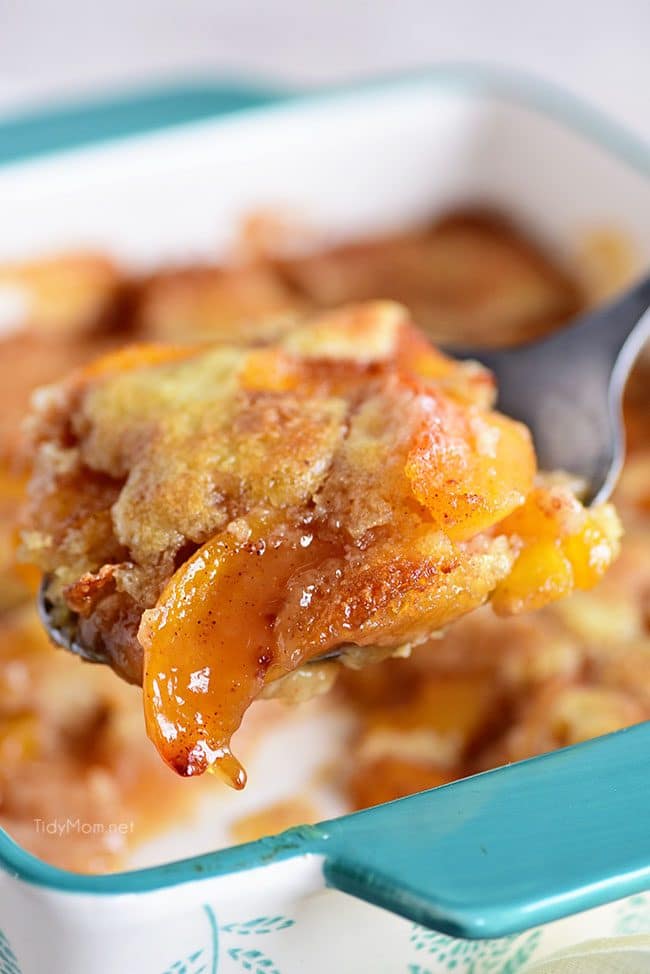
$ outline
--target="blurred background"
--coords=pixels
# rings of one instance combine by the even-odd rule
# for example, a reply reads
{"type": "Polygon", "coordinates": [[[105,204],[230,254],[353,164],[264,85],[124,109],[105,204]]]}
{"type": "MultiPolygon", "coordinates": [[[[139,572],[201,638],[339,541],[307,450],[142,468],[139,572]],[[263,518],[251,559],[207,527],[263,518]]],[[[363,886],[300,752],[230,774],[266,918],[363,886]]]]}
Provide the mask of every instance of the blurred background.
{"type": "Polygon", "coordinates": [[[230,75],[268,79],[294,85],[313,85],[417,67],[436,62],[476,61],[529,71],[583,96],[646,137],[650,138],[648,42],[650,38],[650,3],[646,0],[546,0],[536,3],[517,0],[229,0],[114,0],[103,5],[80,0],[0,0],[0,111],[66,95],[183,76],[230,75]]]}

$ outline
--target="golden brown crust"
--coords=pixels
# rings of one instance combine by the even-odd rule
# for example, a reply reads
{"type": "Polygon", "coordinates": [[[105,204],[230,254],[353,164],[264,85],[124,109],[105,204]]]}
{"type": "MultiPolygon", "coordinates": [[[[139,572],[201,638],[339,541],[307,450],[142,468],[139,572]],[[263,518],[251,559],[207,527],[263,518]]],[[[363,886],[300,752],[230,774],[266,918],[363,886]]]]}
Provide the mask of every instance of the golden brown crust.
{"type": "MultiPolygon", "coordinates": [[[[536,463],[527,430],[490,410],[479,366],[469,372],[425,344],[401,306],[378,301],[312,316],[267,345],[134,346],[95,362],[37,399],[31,427],[36,453],[24,549],[53,579],[52,588],[78,616],[79,634],[129,680],[143,679],[148,732],[169,764],[183,775],[198,774],[216,762],[241,786],[244,774],[230,751],[230,739],[249,704],[269,682],[285,676],[303,662],[344,645],[397,648],[418,642],[495,595],[502,613],[563,596],[576,584],[593,584],[576,573],[593,548],[581,506],[560,488],[532,490],[536,463]],[[541,537],[544,546],[532,572],[523,560],[541,537]],[[564,571],[551,588],[543,576],[557,561],[564,571]]],[[[601,575],[617,550],[617,519],[605,510],[589,516],[604,557],[592,574],[601,575]]]]}
{"type": "Polygon", "coordinates": [[[456,212],[417,232],[342,246],[326,253],[284,261],[279,266],[289,282],[307,299],[319,306],[333,307],[345,301],[390,298],[406,305],[419,325],[438,341],[457,344],[508,343],[547,332],[577,312],[584,300],[578,286],[538,249],[530,245],[511,223],[493,212],[474,209],[456,212]]]}
{"type": "MultiPolygon", "coordinates": [[[[348,760],[354,769],[343,789],[355,808],[412,793],[443,781],[578,742],[650,718],[650,504],[647,499],[650,479],[648,371],[640,364],[625,401],[630,450],[615,499],[626,530],[620,557],[594,591],[577,593],[533,615],[498,619],[485,608],[463,619],[433,644],[417,647],[407,661],[386,661],[359,674],[343,670],[337,690],[356,717],[356,730],[348,743],[348,760]]],[[[556,512],[568,524],[577,516],[574,505],[552,493],[541,506],[552,519],[556,512]]]]}
{"type": "Polygon", "coordinates": [[[235,334],[242,341],[268,341],[281,334],[291,319],[304,310],[307,305],[270,265],[254,264],[221,269],[211,266],[166,271],[151,277],[143,287],[138,307],[138,329],[144,338],[160,341],[230,341],[235,334]]]}

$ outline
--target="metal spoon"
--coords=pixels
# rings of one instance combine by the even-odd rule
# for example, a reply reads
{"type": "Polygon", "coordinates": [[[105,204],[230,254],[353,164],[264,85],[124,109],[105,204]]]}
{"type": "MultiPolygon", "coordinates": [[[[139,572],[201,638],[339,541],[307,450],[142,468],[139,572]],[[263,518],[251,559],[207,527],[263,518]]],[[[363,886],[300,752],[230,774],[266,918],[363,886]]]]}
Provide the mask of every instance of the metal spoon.
{"type": "MultiPolygon", "coordinates": [[[[544,339],[505,349],[459,348],[449,350],[456,358],[480,360],[496,375],[499,392],[498,405],[502,412],[525,423],[532,431],[541,470],[566,470],[586,483],[586,499],[593,504],[603,501],[610,495],[621,469],[624,455],[624,429],[622,419],[622,396],[627,378],[644,341],[650,334],[650,276],[609,304],[581,316],[574,323],[544,339]]],[[[93,662],[106,662],[101,647],[87,647],[79,640],[73,615],[62,625],[55,618],[54,607],[47,594],[48,582],[45,578],[39,594],[39,613],[51,639],[57,644],[93,662]]],[[[321,656],[317,660],[337,657],[342,647],[321,656]]]]}
{"type": "Polygon", "coordinates": [[[499,391],[498,407],[503,413],[525,423],[532,433],[541,470],[562,470],[577,475],[585,484],[587,502],[600,503],[609,497],[619,475],[624,458],[625,436],[622,418],[622,398],[627,378],[645,339],[650,336],[650,279],[650,275],[613,302],[581,316],[569,326],[537,341],[505,349],[461,348],[448,350],[456,357],[477,359],[495,374],[499,391]]]}

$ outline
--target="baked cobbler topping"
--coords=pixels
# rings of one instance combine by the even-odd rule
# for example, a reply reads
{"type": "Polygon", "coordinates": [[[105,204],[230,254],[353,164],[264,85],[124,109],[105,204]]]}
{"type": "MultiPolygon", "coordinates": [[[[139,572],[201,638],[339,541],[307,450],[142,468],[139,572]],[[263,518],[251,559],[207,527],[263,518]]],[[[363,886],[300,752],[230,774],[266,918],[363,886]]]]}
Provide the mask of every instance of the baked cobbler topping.
{"type": "Polygon", "coordinates": [[[494,610],[506,614],[537,607],[597,581],[617,553],[620,528],[609,505],[586,512],[565,485],[536,485],[536,460],[527,429],[492,410],[494,383],[481,366],[455,363],[430,346],[398,304],[372,301],[295,321],[268,342],[217,345],[139,345],[106,356],[38,396],[31,423],[36,455],[23,543],[26,554],[51,576],[51,592],[62,612],[74,613],[79,636],[132,682],[143,682],[147,731],[166,762],[181,775],[195,775],[215,766],[236,787],[243,787],[246,775],[231,750],[231,739],[250,703],[271,685],[313,659],[344,646],[394,650],[414,646],[492,597],[494,610]]]}

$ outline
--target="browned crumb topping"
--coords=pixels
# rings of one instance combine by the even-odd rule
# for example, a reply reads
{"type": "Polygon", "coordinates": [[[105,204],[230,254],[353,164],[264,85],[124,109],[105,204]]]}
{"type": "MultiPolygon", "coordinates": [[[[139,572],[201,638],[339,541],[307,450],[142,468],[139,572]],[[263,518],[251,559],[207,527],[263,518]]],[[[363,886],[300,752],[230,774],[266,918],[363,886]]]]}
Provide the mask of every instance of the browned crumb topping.
{"type": "Polygon", "coordinates": [[[418,644],[489,598],[502,615],[535,608],[598,581],[618,550],[619,524],[609,505],[586,512],[566,485],[534,486],[535,458],[527,430],[490,409],[493,392],[490,376],[478,366],[455,363],[432,348],[410,322],[405,308],[392,302],[368,302],[306,318],[267,344],[140,345],[106,356],[36,397],[31,432],[36,449],[23,547],[27,557],[52,576],[51,596],[77,615],[78,636],[130,680],[143,682],[147,731],[168,764],[182,775],[196,775],[215,765],[239,788],[246,778],[229,745],[250,703],[268,686],[314,658],[346,646],[390,651],[418,644]]]}

